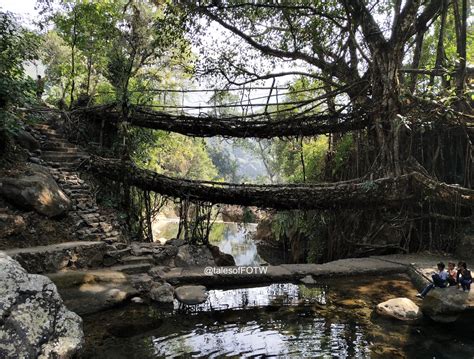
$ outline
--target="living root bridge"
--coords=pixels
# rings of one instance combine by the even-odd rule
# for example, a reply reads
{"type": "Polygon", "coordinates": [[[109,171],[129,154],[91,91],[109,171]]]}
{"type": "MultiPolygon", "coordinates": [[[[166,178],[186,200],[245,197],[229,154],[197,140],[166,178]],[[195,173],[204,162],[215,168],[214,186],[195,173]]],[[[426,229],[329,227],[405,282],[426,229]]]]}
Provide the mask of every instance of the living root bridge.
{"type": "MultiPolygon", "coordinates": [[[[141,127],[179,133],[185,135],[199,137],[208,137],[217,136],[243,138],[249,137],[258,138],[291,137],[312,136],[329,133],[343,133],[366,128],[369,123],[367,115],[363,113],[353,114],[343,114],[339,113],[333,114],[301,115],[283,119],[269,119],[263,114],[253,116],[220,118],[208,116],[175,115],[140,107],[132,107],[127,119],[131,125],[141,127]]],[[[75,114],[83,114],[86,118],[100,121],[105,120],[117,123],[121,120],[121,113],[111,106],[102,106],[94,108],[76,110],[75,114]]]]}
{"type": "Polygon", "coordinates": [[[151,171],[138,168],[133,163],[93,157],[89,161],[89,169],[95,174],[145,190],[176,198],[185,198],[190,200],[279,209],[283,210],[296,209],[331,209],[336,207],[345,208],[366,208],[370,206],[398,207],[407,202],[420,203],[424,200],[428,199],[434,203],[438,202],[456,204],[463,206],[474,207],[474,191],[456,186],[439,183],[424,175],[416,172],[393,178],[382,178],[366,182],[351,181],[332,183],[310,184],[254,185],[199,181],[171,178],[151,171]]]}

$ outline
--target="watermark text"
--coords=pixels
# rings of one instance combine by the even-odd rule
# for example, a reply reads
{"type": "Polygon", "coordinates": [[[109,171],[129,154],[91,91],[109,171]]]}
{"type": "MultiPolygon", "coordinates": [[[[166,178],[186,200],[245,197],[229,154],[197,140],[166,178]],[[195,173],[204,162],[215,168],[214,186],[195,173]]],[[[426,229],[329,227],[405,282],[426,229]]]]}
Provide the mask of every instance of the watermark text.
{"type": "Polygon", "coordinates": [[[224,275],[233,275],[240,274],[245,275],[262,274],[266,274],[268,267],[266,266],[248,266],[226,267],[219,267],[207,266],[204,270],[204,274],[207,275],[223,274],[224,275]]]}

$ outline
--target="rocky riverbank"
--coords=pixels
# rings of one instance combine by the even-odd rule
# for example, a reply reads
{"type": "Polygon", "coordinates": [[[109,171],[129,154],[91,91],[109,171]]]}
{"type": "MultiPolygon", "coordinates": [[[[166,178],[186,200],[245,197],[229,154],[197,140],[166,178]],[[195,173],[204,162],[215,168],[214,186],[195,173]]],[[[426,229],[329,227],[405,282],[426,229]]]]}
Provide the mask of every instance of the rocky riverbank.
{"type": "Polygon", "coordinates": [[[74,357],[82,349],[84,342],[84,337],[82,329],[82,319],[75,313],[67,309],[58,293],[55,285],[47,277],[28,273],[14,260],[0,252],[0,295],[2,299],[0,305],[0,358],[60,358],[65,359],[74,357]]]}

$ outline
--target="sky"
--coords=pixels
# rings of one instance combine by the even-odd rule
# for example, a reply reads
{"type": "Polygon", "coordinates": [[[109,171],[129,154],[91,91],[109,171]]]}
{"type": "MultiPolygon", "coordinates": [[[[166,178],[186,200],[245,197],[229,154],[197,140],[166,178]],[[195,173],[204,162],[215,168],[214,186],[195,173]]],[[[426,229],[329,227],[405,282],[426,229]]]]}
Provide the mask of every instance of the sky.
{"type": "MultiPolygon", "coordinates": [[[[0,0],[0,8],[14,13],[18,15],[24,25],[31,28],[35,28],[33,22],[38,15],[37,11],[35,10],[36,0],[0,0]]],[[[191,94],[187,94],[182,101],[188,105],[207,105],[207,102],[213,93],[209,93],[191,94]]],[[[44,75],[44,67],[39,64],[26,64],[25,67],[28,75],[34,78],[38,75],[44,75]]],[[[213,36],[208,36],[214,41],[218,41],[220,36],[224,36],[224,32],[222,28],[216,24],[212,24],[209,34],[213,34],[213,36]]],[[[259,97],[268,95],[268,91],[254,90],[252,93],[251,97],[259,97]]],[[[207,88],[214,87],[213,84],[205,83],[192,86],[196,88],[207,88]]],[[[277,86],[285,86],[287,81],[292,79],[288,78],[282,78],[277,81],[277,86]]],[[[266,86],[271,86],[271,79],[261,85],[266,86]]],[[[271,103],[276,102],[273,97],[270,102],[271,103]]],[[[259,100],[255,102],[261,102],[266,100],[259,100]]]]}
{"type": "Polygon", "coordinates": [[[26,20],[32,20],[37,13],[35,9],[36,0],[0,0],[0,8],[15,13],[19,15],[26,20]]]}
{"type": "MultiPolygon", "coordinates": [[[[37,12],[34,8],[37,0],[0,0],[0,9],[12,12],[19,16],[24,24],[28,27],[34,28],[32,22],[37,15],[37,12]]],[[[44,76],[44,67],[41,63],[37,63],[39,64],[31,63],[24,64],[26,74],[35,79],[39,75],[44,76]]]]}

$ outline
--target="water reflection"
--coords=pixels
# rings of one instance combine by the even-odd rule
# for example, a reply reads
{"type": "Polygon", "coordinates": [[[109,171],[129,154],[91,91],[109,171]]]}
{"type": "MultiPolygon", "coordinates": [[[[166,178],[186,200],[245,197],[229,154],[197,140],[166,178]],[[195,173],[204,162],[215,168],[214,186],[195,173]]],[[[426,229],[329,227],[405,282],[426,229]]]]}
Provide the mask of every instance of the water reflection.
{"type": "MultiPolygon", "coordinates": [[[[227,222],[218,222],[213,225],[210,236],[210,243],[218,246],[222,252],[233,255],[237,265],[242,266],[249,266],[260,265],[264,262],[257,253],[257,247],[251,237],[256,230],[256,224],[243,224],[227,222]]],[[[168,239],[175,238],[178,232],[178,224],[177,220],[165,220],[157,223],[154,229],[154,234],[155,238],[159,238],[163,241],[168,239]]]]}
{"type": "MultiPolygon", "coordinates": [[[[268,306],[276,306],[280,307],[284,306],[301,305],[315,303],[322,304],[326,304],[326,294],[327,288],[323,286],[308,287],[291,283],[276,283],[271,285],[255,287],[220,290],[210,290],[207,302],[192,308],[193,312],[200,311],[210,311],[232,309],[244,309],[268,306]]],[[[179,303],[175,300],[174,307],[176,311],[179,307],[179,303]]]]}
{"type": "Polygon", "coordinates": [[[250,288],[227,289],[211,291],[210,302],[191,313],[174,310],[165,313],[161,307],[141,305],[131,305],[84,317],[84,330],[86,337],[85,358],[116,359],[126,358],[211,357],[272,357],[377,358],[473,358],[474,346],[472,320],[458,325],[436,324],[426,319],[410,324],[374,316],[373,307],[378,303],[395,296],[414,298],[416,292],[408,278],[389,279],[384,277],[331,280],[328,287],[310,287],[288,283],[250,288]],[[360,307],[349,305],[355,301],[366,303],[360,307]]]}
{"type": "Polygon", "coordinates": [[[278,319],[271,318],[267,313],[253,313],[253,319],[247,315],[238,323],[225,323],[217,322],[206,325],[199,325],[189,332],[153,338],[154,354],[158,357],[179,357],[183,356],[208,357],[260,357],[284,356],[315,357],[362,358],[369,357],[369,343],[364,337],[363,329],[352,323],[333,323],[325,318],[290,314],[278,319]]]}

